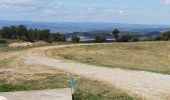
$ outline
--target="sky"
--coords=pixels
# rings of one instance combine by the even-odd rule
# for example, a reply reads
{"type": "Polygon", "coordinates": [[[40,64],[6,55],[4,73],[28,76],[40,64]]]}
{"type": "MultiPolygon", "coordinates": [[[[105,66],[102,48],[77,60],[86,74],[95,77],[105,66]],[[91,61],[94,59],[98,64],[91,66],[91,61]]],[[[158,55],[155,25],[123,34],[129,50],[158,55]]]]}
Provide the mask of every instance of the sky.
{"type": "Polygon", "coordinates": [[[170,0],[0,0],[0,20],[4,20],[23,21],[31,21],[52,22],[101,22],[120,23],[124,23],[145,24],[166,24],[170,25],[170,0]]]}

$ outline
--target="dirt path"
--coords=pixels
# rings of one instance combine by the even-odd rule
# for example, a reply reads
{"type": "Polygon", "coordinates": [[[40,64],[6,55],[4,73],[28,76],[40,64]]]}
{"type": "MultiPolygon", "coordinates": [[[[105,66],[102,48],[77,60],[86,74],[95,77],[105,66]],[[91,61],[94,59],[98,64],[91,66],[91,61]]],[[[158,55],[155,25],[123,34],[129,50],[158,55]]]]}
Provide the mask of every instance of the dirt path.
{"type": "Polygon", "coordinates": [[[0,95],[8,99],[9,100],[72,100],[71,91],[70,89],[56,89],[51,90],[46,90],[30,91],[14,92],[8,92],[0,93],[0,95]]]}
{"type": "Polygon", "coordinates": [[[56,59],[45,56],[45,51],[55,48],[67,47],[69,45],[65,45],[63,46],[59,46],[53,47],[55,46],[48,47],[44,47],[33,49],[28,50],[27,52],[20,55],[20,56],[26,63],[31,64],[37,64],[46,65],[62,70],[73,73],[90,78],[110,83],[119,88],[126,91],[131,94],[141,96],[149,100],[170,100],[170,75],[166,75],[155,73],[148,72],[144,71],[133,71],[129,70],[117,69],[101,67],[90,65],[74,62],[56,59]]]}

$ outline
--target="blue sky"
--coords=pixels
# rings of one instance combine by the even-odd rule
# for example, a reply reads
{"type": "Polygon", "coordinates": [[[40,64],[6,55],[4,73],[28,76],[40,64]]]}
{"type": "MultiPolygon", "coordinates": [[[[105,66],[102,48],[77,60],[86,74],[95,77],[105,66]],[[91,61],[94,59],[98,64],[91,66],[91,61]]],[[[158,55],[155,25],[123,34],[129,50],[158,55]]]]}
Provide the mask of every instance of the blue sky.
{"type": "Polygon", "coordinates": [[[12,20],[33,21],[54,22],[106,22],[123,23],[127,23],[148,24],[169,24],[170,26],[170,0],[0,0],[0,20],[12,20]]]}

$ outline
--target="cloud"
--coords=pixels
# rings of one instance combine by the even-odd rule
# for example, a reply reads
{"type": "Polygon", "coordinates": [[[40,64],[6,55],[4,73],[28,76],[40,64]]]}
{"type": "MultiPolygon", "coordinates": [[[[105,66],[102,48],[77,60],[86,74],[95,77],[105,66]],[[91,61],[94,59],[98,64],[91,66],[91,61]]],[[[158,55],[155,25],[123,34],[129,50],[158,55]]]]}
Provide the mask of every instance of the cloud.
{"type": "Polygon", "coordinates": [[[38,0],[0,0],[0,5],[11,6],[31,6],[38,3],[40,1],[38,0]]]}
{"type": "MultiPolygon", "coordinates": [[[[19,20],[17,19],[28,20],[33,20],[53,21],[59,20],[68,21],[72,21],[77,20],[81,21],[84,20],[91,21],[95,20],[94,21],[98,19],[99,21],[102,20],[111,18],[112,20],[113,16],[122,16],[128,13],[129,12],[125,9],[119,9],[105,7],[87,6],[76,6],[63,1],[57,0],[0,0],[0,12],[4,12],[2,13],[0,13],[0,18],[2,19],[19,20]]],[[[90,2],[95,3],[96,3],[97,0],[79,0],[81,1],[81,5],[84,3],[89,3],[90,5],[90,2]]]]}
{"type": "Polygon", "coordinates": [[[82,0],[80,1],[88,2],[97,1],[95,0],[82,0]]]}
{"type": "Polygon", "coordinates": [[[109,9],[105,9],[105,12],[109,14],[114,14],[123,15],[127,15],[127,11],[116,9],[112,8],[112,10],[110,7],[109,9]]]}
{"type": "Polygon", "coordinates": [[[163,4],[169,5],[170,4],[170,0],[161,0],[160,2],[163,4]]]}

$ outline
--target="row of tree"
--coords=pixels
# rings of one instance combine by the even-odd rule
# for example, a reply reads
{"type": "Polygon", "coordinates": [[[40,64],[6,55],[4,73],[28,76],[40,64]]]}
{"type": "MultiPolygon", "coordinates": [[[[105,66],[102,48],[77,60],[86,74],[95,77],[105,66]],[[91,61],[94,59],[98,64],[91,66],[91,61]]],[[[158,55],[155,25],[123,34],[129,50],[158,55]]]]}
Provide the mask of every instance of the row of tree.
{"type": "Polygon", "coordinates": [[[31,28],[29,29],[23,25],[18,25],[20,26],[12,26],[8,27],[8,26],[3,27],[0,31],[0,34],[2,38],[11,39],[19,39],[32,42],[36,41],[41,40],[49,42],[58,41],[65,41],[65,39],[64,35],[63,35],[59,33],[51,33],[50,30],[46,29],[41,30],[37,29],[31,29],[31,28]]]}
{"type": "MultiPolygon", "coordinates": [[[[133,36],[128,34],[123,34],[125,35],[120,34],[120,31],[118,29],[114,29],[112,32],[113,37],[114,35],[115,42],[128,42],[132,41],[135,42],[139,41],[139,39],[134,37],[133,36]]],[[[102,35],[97,35],[94,40],[93,42],[97,43],[101,43],[106,42],[107,39],[108,38],[102,35]]],[[[72,36],[71,40],[73,41],[71,42],[80,42],[80,37],[76,35],[72,36]]]]}

